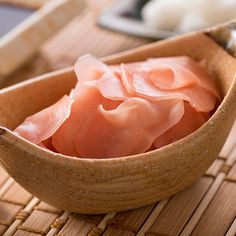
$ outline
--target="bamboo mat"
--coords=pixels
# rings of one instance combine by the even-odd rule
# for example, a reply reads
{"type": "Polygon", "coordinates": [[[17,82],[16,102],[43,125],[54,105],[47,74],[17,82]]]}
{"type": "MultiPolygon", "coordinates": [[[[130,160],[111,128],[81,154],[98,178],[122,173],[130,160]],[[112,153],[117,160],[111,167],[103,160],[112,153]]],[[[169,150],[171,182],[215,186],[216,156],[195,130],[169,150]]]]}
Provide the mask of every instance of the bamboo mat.
{"type": "MultiPolygon", "coordinates": [[[[26,191],[10,178],[2,168],[0,168],[0,235],[33,236],[45,235],[50,236],[56,235],[61,236],[81,236],[85,235],[94,236],[98,235],[111,236],[178,236],[185,236],[189,235],[198,236],[236,236],[236,122],[230,136],[219,156],[202,178],[186,190],[170,198],[149,206],[134,210],[120,213],[114,213],[103,215],[85,215],[68,213],[55,208],[41,201],[26,191]]],[[[94,21],[96,14],[103,5],[104,1],[92,1],[87,9],[60,32],[43,46],[41,51],[29,64],[6,80],[2,85],[4,87],[42,73],[72,65],[76,58],[82,54],[90,52],[99,57],[138,46],[147,43],[148,41],[103,30],[95,26],[94,21]]]]}

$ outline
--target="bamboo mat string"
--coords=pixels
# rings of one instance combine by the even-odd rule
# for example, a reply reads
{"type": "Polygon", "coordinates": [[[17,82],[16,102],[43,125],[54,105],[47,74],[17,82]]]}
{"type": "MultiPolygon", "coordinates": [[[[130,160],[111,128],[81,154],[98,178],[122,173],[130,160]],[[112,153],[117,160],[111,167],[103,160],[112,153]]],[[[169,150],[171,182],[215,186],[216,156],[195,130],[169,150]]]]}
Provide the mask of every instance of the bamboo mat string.
{"type": "Polygon", "coordinates": [[[66,223],[69,218],[70,213],[68,212],[64,212],[60,217],[56,219],[52,225],[50,230],[47,234],[46,236],[53,236],[57,234],[65,223],[66,223]]]}
{"type": "Polygon", "coordinates": [[[14,221],[3,235],[4,236],[10,236],[14,235],[14,234],[17,230],[19,226],[23,223],[33,210],[35,206],[39,203],[40,200],[38,198],[34,197],[27,205],[24,209],[20,211],[16,217],[16,220],[14,221]],[[24,215],[26,216],[23,216],[24,215]]]}
{"type": "Polygon", "coordinates": [[[137,236],[145,236],[145,234],[150,228],[166,205],[168,203],[169,199],[167,199],[162,201],[158,203],[157,203],[156,207],[155,207],[150,215],[137,234],[137,236]]]}
{"type": "Polygon", "coordinates": [[[98,236],[102,234],[106,228],[106,226],[107,222],[113,218],[116,214],[117,213],[108,213],[110,214],[106,214],[104,218],[102,220],[98,225],[98,226],[93,228],[88,234],[88,236],[98,236]]]}

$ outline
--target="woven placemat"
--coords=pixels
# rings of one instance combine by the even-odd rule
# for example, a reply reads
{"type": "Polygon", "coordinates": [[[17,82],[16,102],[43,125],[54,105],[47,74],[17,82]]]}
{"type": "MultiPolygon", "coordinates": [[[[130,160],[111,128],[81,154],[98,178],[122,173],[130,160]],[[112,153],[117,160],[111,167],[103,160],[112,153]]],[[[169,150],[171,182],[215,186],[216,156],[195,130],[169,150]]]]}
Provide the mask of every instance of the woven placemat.
{"type": "MultiPolygon", "coordinates": [[[[33,236],[45,235],[50,236],[56,235],[65,236],[81,236],[85,235],[94,236],[100,235],[111,236],[175,236],[179,235],[184,236],[188,235],[201,236],[235,236],[236,230],[236,123],[231,135],[219,156],[202,178],[186,190],[170,198],[149,206],[134,210],[120,213],[114,213],[103,215],[90,215],[72,214],[53,207],[41,201],[26,191],[10,178],[2,168],[0,168],[0,235],[33,236]]],[[[89,0],[91,6],[87,9],[58,34],[44,45],[40,54],[22,69],[7,79],[2,85],[4,87],[42,73],[72,65],[78,56],[90,52],[99,57],[138,46],[147,43],[147,40],[135,38],[103,30],[94,25],[94,19],[97,12],[105,1],[89,0]]]]}

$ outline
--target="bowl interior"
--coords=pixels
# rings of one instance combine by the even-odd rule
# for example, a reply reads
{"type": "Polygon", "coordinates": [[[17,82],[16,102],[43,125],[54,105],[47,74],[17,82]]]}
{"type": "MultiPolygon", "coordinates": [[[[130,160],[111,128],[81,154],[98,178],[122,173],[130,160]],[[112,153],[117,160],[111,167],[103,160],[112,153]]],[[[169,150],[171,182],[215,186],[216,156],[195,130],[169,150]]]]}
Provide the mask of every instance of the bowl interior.
{"type": "MultiPolygon", "coordinates": [[[[69,211],[84,213],[100,213],[121,211],[135,208],[150,204],[170,196],[188,186],[203,174],[217,156],[230,128],[236,114],[235,104],[236,92],[235,74],[236,70],[236,60],[220,47],[208,36],[198,33],[156,43],[109,57],[103,60],[108,63],[113,64],[124,62],[144,60],[151,57],[187,55],[198,61],[204,62],[209,72],[221,90],[222,97],[225,97],[217,112],[199,130],[179,141],[157,150],[150,152],[122,158],[104,159],[73,158],[46,151],[18,137],[5,129],[0,129],[0,162],[7,171],[17,182],[34,195],[54,206],[69,211]]],[[[76,78],[72,68],[45,75],[0,91],[0,125],[12,130],[28,116],[55,102],[75,85],[76,78]]]]}
{"type": "MultiPolygon", "coordinates": [[[[183,55],[187,55],[204,64],[221,91],[222,97],[226,95],[234,78],[236,70],[236,60],[231,56],[209,37],[201,32],[196,34],[190,34],[184,37],[179,37],[167,40],[157,43],[150,44],[145,46],[112,56],[103,59],[107,64],[115,64],[123,62],[128,62],[144,60],[151,57],[178,56],[183,55]]],[[[76,82],[76,78],[72,68],[47,74],[20,84],[1,90],[0,95],[0,125],[11,130],[18,126],[26,117],[54,103],[65,94],[69,92],[76,82]]]]}

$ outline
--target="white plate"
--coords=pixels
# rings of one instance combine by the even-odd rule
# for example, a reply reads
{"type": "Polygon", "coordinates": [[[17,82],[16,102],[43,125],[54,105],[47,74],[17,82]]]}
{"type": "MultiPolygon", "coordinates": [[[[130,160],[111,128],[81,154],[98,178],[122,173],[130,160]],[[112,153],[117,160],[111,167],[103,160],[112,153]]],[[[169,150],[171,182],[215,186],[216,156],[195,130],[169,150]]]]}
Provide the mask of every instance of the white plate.
{"type": "Polygon", "coordinates": [[[130,35],[148,38],[155,39],[162,39],[175,36],[177,35],[177,33],[171,31],[161,30],[151,28],[144,23],[141,19],[137,19],[126,16],[127,12],[133,12],[138,0],[119,0],[109,9],[104,11],[100,17],[98,19],[98,24],[103,27],[116,31],[125,33],[130,35]]]}

